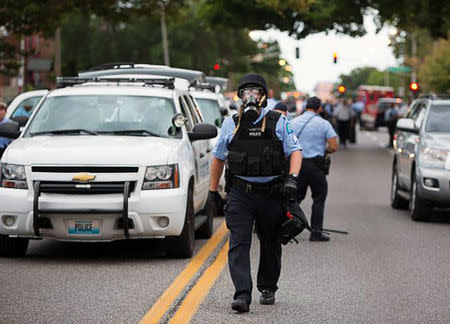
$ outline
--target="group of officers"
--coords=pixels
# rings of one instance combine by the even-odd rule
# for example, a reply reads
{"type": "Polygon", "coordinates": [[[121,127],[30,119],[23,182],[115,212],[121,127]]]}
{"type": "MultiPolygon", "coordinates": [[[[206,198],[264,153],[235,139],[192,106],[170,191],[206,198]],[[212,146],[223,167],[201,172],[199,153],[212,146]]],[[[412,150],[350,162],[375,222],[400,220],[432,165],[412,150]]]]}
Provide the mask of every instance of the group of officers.
{"type": "Polygon", "coordinates": [[[326,165],[326,155],[337,151],[337,135],[329,121],[320,117],[321,101],[316,97],[308,98],[305,112],[289,122],[282,112],[286,110],[280,103],[272,110],[266,109],[268,92],[264,78],[257,74],[247,74],[240,81],[237,94],[242,103],[237,114],[224,120],[219,138],[213,152],[209,198],[216,206],[223,207],[226,223],[230,232],[228,257],[230,274],[235,288],[234,297],[231,306],[236,312],[248,312],[252,299],[252,281],[250,267],[250,250],[253,228],[256,227],[260,244],[260,259],[257,277],[257,287],[261,294],[259,302],[264,305],[274,304],[278,281],[281,269],[281,257],[282,249],[279,230],[289,213],[293,202],[298,206],[305,197],[308,187],[311,189],[313,202],[311,215],[310,240],[317,242],[329,241],[330,237],[323,233],[324,206],[327,194],[326,165]],[[220,178],[225,167],[226,201],[223,201],[217,190],[220,178]],[[290,201],[291,205],[284,203],[290,201]]]}

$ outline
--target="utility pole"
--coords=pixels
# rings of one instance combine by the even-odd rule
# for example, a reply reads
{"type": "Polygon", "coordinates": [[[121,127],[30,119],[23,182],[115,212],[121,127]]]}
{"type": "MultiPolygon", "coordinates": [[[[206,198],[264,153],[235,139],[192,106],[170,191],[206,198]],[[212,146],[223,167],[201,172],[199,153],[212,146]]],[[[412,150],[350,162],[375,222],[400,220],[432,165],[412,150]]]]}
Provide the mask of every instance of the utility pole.
{"type": "Polygon", "coordinates": [[[61,64],[61,29],[62,28],[58,27],[55,32],[54,48],[55,50],[54,69],[55,74],[57,77],[62,75],[61,64]]]}
{"type": "Polygon", "coordinates": [[[413,82],[417,81],[416,78],[416,59],[417,45],[417,41],[416,37],[414,33],[411,33],[411,56],[413,61],[412,62],[411,77],[411,81],[413,82]]]}
{"type": "Polygon", "coordinates": [[[170,65],[169,57],[169,53],[167,37],[167,32],[165,14],[165,10],[167,3],[168,5],[169,0],[160,0],[159,3],[160,3],[161,11],[161,25],[162,43],[164,58],[164,64],[168,66],[170,65]]]}

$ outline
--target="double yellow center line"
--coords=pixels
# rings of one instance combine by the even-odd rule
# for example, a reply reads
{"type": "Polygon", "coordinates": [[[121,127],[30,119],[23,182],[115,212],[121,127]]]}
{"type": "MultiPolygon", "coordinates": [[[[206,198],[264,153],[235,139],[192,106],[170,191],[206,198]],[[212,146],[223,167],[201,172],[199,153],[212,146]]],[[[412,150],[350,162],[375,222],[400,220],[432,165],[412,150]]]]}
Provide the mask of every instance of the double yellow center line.
{"type": "MultiPolygon", "coordinates": [[[[222,241],[228,232],[224,221],[219,227],[214,234],[200,250],[160,297],[148,312],[144,316],[141,320],[140,324],[158,323],[185,288],[222,241]]],[[[227,258],[228,242],[222,248],[214,262],[208,267],[186,297],[172,318],[170,323],[188,323],[215,282],[225,266],[227,262],[227,258]]]]}

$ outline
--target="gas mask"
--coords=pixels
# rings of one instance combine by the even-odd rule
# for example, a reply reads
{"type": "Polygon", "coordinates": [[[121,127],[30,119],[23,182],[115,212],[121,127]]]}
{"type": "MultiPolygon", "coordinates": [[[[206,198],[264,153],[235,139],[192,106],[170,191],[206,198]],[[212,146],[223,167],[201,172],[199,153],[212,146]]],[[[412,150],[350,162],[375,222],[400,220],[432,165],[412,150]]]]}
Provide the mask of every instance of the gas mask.
{"type": "Polygon", "coordinates": [[[254,122],[258,117],[261,111],[262,105],[265,101],[265,95],[261,96],[262,88],[248,88],[246,89],[242,89],[240,95],[242,99],[243,103],[242,107],[243,111],[242,112],[242,116],[246,122],[247,121],[254,122]]]}
{"type": "Polygon", "coordinates": [[[243,116],[244,120],[254,122],[258,117],[260,113],[260,107],[258,99],[257,100],[255,96],[249,96],[251,97],[247,98],[243,105],[243,116]]]}

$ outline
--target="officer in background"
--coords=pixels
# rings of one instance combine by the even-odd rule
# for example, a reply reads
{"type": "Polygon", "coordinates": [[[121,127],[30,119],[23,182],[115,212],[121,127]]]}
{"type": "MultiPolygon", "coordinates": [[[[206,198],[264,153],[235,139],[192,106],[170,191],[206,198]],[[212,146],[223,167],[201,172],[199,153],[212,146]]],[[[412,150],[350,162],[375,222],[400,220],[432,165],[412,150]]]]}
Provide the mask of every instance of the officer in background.
{"type": "Polygon", "coordinates": [[[286,104],[282,102],[278,102],[274,107],[272,110],[275,112],[277,112],[287,117],[287,111],[288,109],[286,104]]]}
{"type": "Polygon", "coordinates": [[[300,145],[286,118],[281,114],[265,109],[267,93],[267,87],[264,78],[257,74],[247,74],[240,81],[237,94],[243,103],[238,114],[225,120],[217,143],[213,151],[213,157],[211,166],[210,199],[220,201],[217,188],[226,160],[227,162],[226,179],[227,203],[224,208],[226,224],[230,231],[229,260],[229,268],[235,291],[232,309],[238,312],[248,312],[252,297],[252,281],[250,267],[250,249],[254,222],[256,222],[260,236],[260,261],[257,278],[257,288],[261,292],[260,303],[266,305],[273,304],[281,269],[281,246],[279,231],[283,215],[281,204],[282,197],[294,197],[297,189],[297,179],[302,159],[300,145]]]}
{"type": "MultiPolygon", "coordinates": [[[[11,121],[7,118],[6,117],[7,107],[6,103],[2,102],[0,102],[0,124],[2,124],[11,121]]],[[[11,139],[3,137],[0,137],[0,158],[1,158],[8,145],[11,143],[11,139]]]]}
{"type": "Polygon", "coordinates": [[[308,98],[306,105],[306,111],[292,121],[292,127],[302,147],[303,165],[299,178],[298,191],[298,202],[300,203],[305,198],[308,186],[311,188],[313,201],[311,219],[311,230],[310,241],[329,241],[329,237],[322,233],[323,226],[324,210],[328,187],[326,177],[324,156],[337,151],[337,143],[336,139],[337,135],[332,126],[328,121],[319,116],[321,104],[320,98],[314,97],[308,98]]]}

